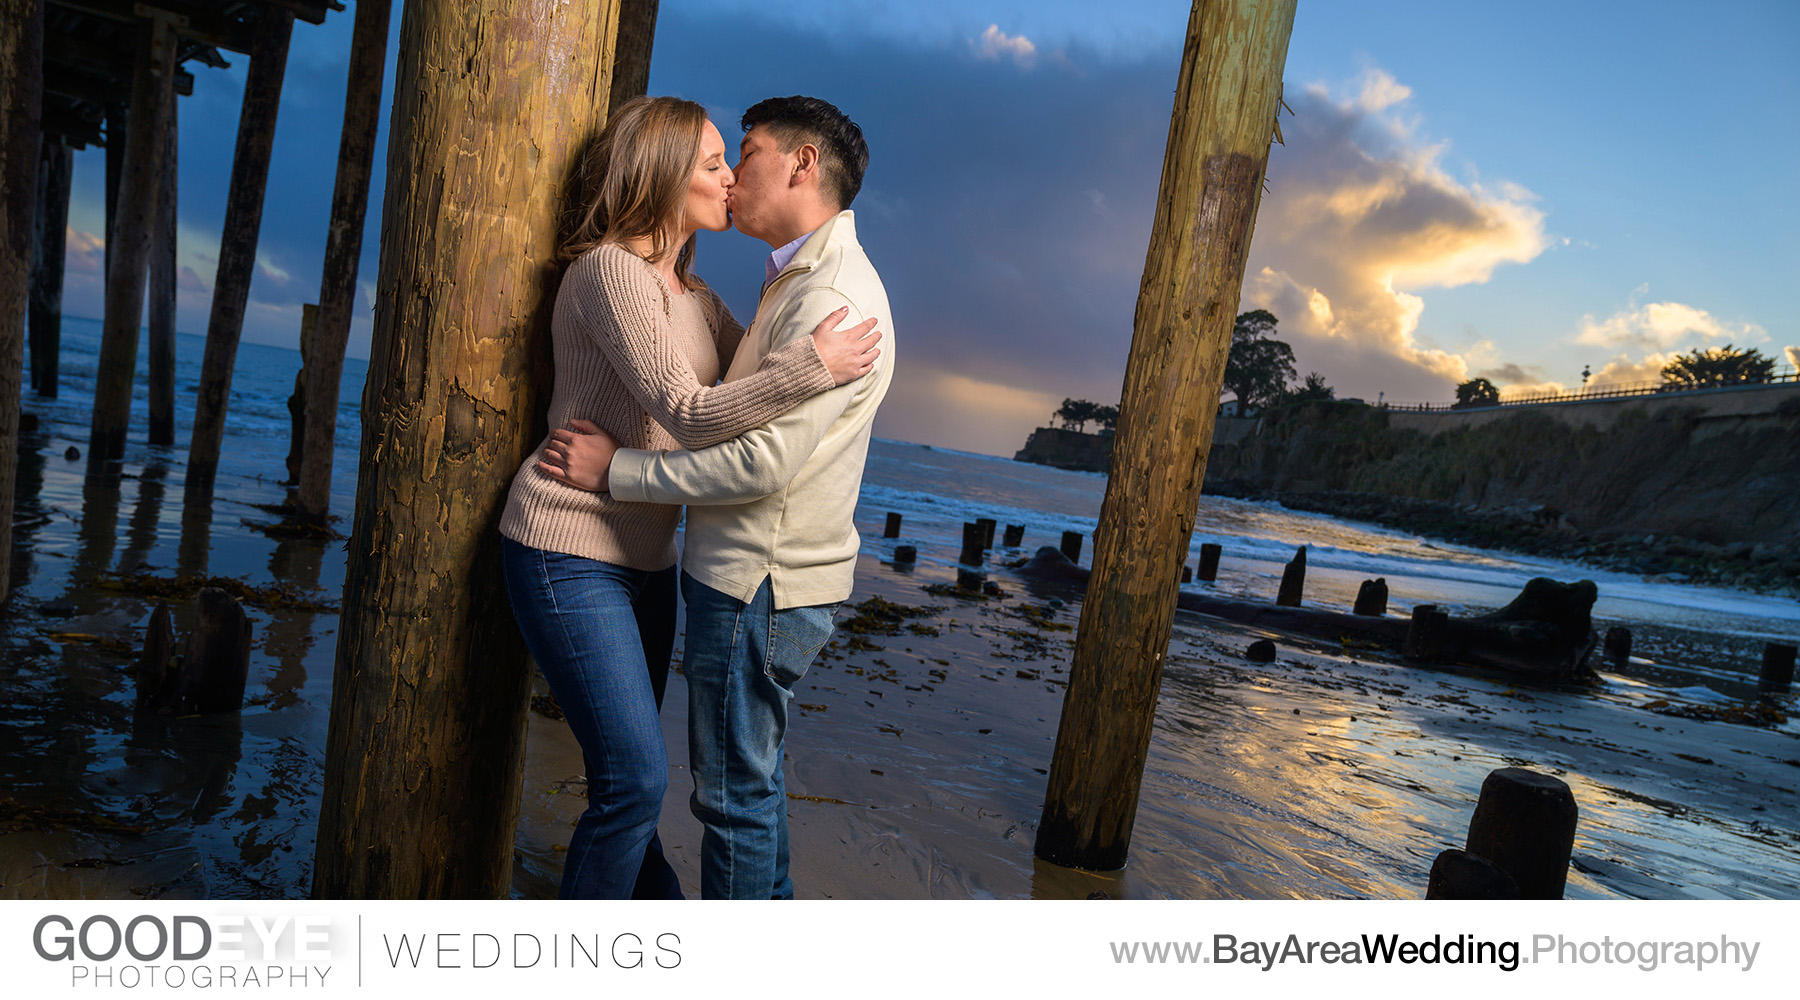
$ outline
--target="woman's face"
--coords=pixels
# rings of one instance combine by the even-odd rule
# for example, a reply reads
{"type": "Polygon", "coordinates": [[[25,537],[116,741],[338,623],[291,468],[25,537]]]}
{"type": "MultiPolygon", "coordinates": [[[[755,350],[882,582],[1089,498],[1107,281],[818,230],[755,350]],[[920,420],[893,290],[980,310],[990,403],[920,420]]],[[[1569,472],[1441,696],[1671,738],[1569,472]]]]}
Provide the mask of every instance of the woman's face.
{"type": "Polygon", "coordinates": [[[725,159],[726,151],[720,132],[709,120],[704,126],[698,158],[690,179],[685,208],[687,225],[695,229],[722,231],[729,227],[731,221],[726,199],[735,179],[725,159]]]}

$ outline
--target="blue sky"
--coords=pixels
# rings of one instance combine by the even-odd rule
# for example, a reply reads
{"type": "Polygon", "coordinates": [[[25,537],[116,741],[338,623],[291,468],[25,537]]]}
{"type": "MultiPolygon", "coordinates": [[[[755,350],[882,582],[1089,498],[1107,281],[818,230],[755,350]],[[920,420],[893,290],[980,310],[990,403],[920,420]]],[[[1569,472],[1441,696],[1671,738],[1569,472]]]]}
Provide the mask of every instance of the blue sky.
{"type": "MultiPolygon", "coordinates": [[[[1672,352],[1729,342],[1779,357],[1800,342],[1788,296],[1800,269],[1800,5],[1613,3],[1336,3],[1301,0],[1286,68],[1285,145],[1274,148],[1241,308],[1272,308],[1303,372],[1318,370],[1346,397],[1447,401],[1457,380],[1480,375],[1514,391],[1579,385],[1584,364],[1601,380],[1645,379],[1672,352]]],[[[740,109],[768,94],[803,92],[830,98],[866,128],[873,159],[857,209],[860,237],[888,283],[903,365],[876,429],[884,436],[1006,455],[1067,396],[1113,403],[1119,392],[1189,6],[1170,2],[1024,2],[663,0],[650,88],[703,102],[731,140],[740,109]]],[[[295,344],[301,303],[316,299],[341,114],[351,14],[295,28],[246,340],[295,344]]],[[[244,65],[196,71],[195,96],[181,100],[181,330],[204,333],[244,65]]],[[[101,154],[78,153],[67,309],[97,316],[101,154]]],[[[746,319],[754,304],[764,246],[728,233],[703,239],[698,269],[746,319]]],[[[381,168],[378,163],[352,353],[365,354],[377,263],[381,168]]]]}

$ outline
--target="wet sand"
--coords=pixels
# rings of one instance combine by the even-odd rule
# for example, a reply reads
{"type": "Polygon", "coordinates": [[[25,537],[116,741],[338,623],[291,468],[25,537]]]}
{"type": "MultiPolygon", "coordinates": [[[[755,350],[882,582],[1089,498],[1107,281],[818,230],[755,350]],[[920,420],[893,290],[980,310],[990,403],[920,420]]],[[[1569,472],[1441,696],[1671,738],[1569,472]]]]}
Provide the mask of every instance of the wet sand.
{"type": "MultiPolygon", "coordinates": [[[[993,572],[1008,597],[979,601],[929,594],[924,586],[951,582],[926,570],[904,572],[864,555],[852,604],[873,597],[934,612],[905,620],[892,635],[841,632],[799,686],[787,744],[794,878],[801,898],[1304,898],[1420,898],[1435,854],[1461,844],[1483,778],[1494,768],[1519,765],[1553,773],[1571,784],[1582,812],[1567,893],[1572,898],[1800,898],[1800,730],[1697,721],[1665,715],[1682,697],[1627,678],[1603,674],[1599,686],[1552,690],[1518,687],[1500,675],[1407,668],[1313,642],[1179,613],[1162,690],[1128,868],[1118,873],[1086,874],[1035,861],[1032,852],[1080,608],[1070,595],[993,572]],[[1274,664],[1251,664],[1240,653],[1259,637],[1275,637],[1282,653],[1274,664]]],[[[564,727],[533,715],[516,888],[529,895],[553,892],[561,842],[580,809],[579,756],[564,727]]],[[[697,889],[699,828],[686,809],[685,686],[675,676],[663,715],[673,763],[661,834],[689,893],[697,889]]]]}

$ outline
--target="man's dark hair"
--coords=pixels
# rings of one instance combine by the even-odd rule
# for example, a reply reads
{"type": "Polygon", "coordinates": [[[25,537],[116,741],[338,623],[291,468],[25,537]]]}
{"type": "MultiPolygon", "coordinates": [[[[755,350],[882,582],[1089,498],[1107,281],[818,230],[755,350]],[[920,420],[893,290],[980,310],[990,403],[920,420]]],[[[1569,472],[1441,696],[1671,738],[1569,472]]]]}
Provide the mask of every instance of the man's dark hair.
{"type": "Polygon", "coordinates": [[[816,98],[799,95],[766,99],[749,108],[741,118],[741,126],[746,133],[758,126],[766,126],[784,154],[805,143],[812,143],[818,149],[823,192],[836,197],[839,210],[848,208],[859,190],[868,162],[868,149],[860,127],[830,103],[816,98]]]}

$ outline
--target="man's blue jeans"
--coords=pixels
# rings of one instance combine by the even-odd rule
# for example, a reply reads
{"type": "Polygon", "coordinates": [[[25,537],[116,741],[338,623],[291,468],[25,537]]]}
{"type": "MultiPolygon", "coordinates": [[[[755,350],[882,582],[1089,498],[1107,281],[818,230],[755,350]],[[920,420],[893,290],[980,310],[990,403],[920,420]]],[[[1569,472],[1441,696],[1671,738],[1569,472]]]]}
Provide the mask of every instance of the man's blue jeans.
{"type": "Polygon", "coordinates": [[[566,554],[534,549],[503,538],[503,569],[514,613],[532,655],[547,681],[582,749],[588,778],[588,804],[570,839],[559,896],[584,899],[682,898],[679,881],[664,857],[656,831],[668,778],[668,760],[659,715],[673,645],[676,569],[648,572],[566,554]]]}
{"type": "Polygon", "coordinates": [[[747,605],[682,573],[681,582],[687,617],[683,673],[688,683],[690,763],[695,789],[690,808],[703,825],[701,886],[703,898],[792,899],[783,752],[788,705],[797,684],[832,633],[835,604],[774,610],[767,578],[747,605]]]}

